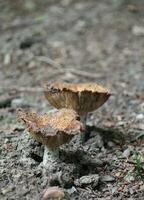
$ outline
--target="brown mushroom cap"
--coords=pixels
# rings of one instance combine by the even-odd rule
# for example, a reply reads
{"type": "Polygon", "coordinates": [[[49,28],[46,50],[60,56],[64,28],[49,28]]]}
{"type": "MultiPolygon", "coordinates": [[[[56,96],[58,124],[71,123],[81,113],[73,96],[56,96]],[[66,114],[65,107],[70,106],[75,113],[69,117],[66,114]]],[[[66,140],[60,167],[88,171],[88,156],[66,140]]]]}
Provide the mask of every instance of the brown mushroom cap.
{"type": "Polygon", "coordinates": [[[21,110],[17,111],[17,113],[18,119],[23,120],[27,126],[27,129],[34,138],[38,141],[46,145],[50,148],[54,148],[70,141],[74,135],[79,134],[83,128],[82,124],[78,121],[78,116],[75,111],[74,111],[70,109],[61,109],[61,110],[53,112],[53,113],[46,114],[42,116],[39,116],[35,113],[28,113],[21,110]]]}
{"type": "Polygon", "coordinates": [[[83,115],[89,112],[93,111],[97,109],[101,106],[106,102],[110,95],[110,94],[107,89],[97,84],[93,83],[69,84],[71,83],[53,83],[51,84],[45,84],[44,87],[44,92],[47,99],[50,103],[52,105],[58,109],[62,108],[66,108],[73,109],[81,115],[83,115]]]}

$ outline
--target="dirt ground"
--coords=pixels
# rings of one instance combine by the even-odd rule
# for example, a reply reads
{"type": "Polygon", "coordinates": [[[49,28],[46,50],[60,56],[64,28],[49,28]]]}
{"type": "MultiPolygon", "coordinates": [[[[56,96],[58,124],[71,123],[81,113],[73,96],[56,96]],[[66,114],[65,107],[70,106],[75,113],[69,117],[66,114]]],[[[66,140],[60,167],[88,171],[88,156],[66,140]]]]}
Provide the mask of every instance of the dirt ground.
{"type": "Polygon", "coordinates": [[[0,2],[0,199],[5,200],[37,200],[42,199],[43,191],[50,186],[59,186],[64,191],[66,200],[90,200],[103,199],[107,200],[118,199],[143,200],[144,194],[144,78],[144,1],[129,0],[125,1],[121,0],[87,0],[53,0],[38,1],[6,0],[0,2]],[[69,144],[60,148],[60,160],[53,175],[47,173],[41,164],[43,155],[43,145],[39,144],[24,130],[24,125],[18,122],[16,118],[16,109],[20,107],[28,111],[35,111],[39,113],[44,113],[52,109],[44,97],[41,85],[45,81],[85,82],[90,81],[99,83],[110,89],[113,94],[104,106],[88,116],[87,123],[88,129],[90,136],[86,142],[82,145],[80,137],[76,136],[69,144]]]}

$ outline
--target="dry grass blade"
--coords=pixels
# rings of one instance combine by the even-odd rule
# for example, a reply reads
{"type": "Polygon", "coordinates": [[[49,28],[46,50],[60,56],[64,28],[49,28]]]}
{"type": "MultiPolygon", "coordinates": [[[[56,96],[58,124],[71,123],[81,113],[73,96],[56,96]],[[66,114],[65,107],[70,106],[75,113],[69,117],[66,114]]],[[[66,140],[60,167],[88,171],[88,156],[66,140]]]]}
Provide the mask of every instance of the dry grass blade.
{"type": "Polygon", "coordinates": [[[91,79],[101,78],[104,76],[101,74],[95,74],[88,72],[76,69],[68,69],[67,71],[77,76],[83,77],[91,79]]]}

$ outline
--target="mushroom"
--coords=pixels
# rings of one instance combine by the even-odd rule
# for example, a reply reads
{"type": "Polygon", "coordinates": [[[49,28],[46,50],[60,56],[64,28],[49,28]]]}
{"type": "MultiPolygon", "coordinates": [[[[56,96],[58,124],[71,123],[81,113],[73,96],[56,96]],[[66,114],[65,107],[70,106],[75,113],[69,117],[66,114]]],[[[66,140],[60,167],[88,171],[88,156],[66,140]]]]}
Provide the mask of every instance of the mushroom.
{"type": "Polygon", "coordinates": [[[26,124],[28,132],[39,142],[40,142],[45,145],[44,155],[43,160],[43,165],[50,169],[52,169],[58,158],[58,147],[63,144],[68,143],[75,135],[80,133],[83,128],[82,123],[78,120],[79,118],[78,114],[73,110],[71,109],[67,109],[63,108],[63,109],[40,116],[35,113],[27,113],[20,109],[17,112],[18,119],[22,120],[26,124]]]}
{"type": "MultiPolygon", "coordinates": [[[[67,108],[75,110],[80,116],[80,118],[86,128],[86,125],[87,113],[91,112],[97,109],[103,105],[108,99],[110,96],[110,94],[107,89],[95,83],[76,83],[78,84],[70,83],[60,83],[54,82],[56,83],[48,83],[43,86],[45,96],[51,105],[58,109],[65,108],[67,108]]],[[[82,140],[85,141],[89,134],[85,130],[85,134],[82,135],[82,140]]]]}
{"type": "Polygon", "coordinates": [[[91,112],[97,109],[101,106],[106,102],[110,95],[110,94],[107,89],[95,83],[81,83],[77,84],[69,83],[55,83],[49,84],[49,83],[44,85],[44,92],[45,96],[51,105],[58,109],[63,108],[67,108],[75,110],[80,116],[82,120],[82,118],[86,119],[87,112],[91,112]]]}

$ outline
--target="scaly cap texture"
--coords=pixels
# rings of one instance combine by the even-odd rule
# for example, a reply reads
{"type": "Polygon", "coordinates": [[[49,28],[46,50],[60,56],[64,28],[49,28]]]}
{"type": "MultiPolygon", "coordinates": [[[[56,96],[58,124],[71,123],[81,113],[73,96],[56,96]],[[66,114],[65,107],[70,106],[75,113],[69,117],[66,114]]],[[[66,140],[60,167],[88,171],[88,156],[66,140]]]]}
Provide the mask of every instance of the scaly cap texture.
{"type": "Polygon", "coordinates": [[[64,109],[59,110],[52,113],[46,114],[42,116],[39,116],[35,113],[28,113],[18,109],[17,113],[18,119],[22,120],[26,124],[28,132],[38,141],[46,145],[50,148],[54,148],[66,143],[70,141],[74,135],[79,134],[83,129],[83,125],[79,122],[79,118],[77,113],[73,110],[64,108],[64,109]]]}

